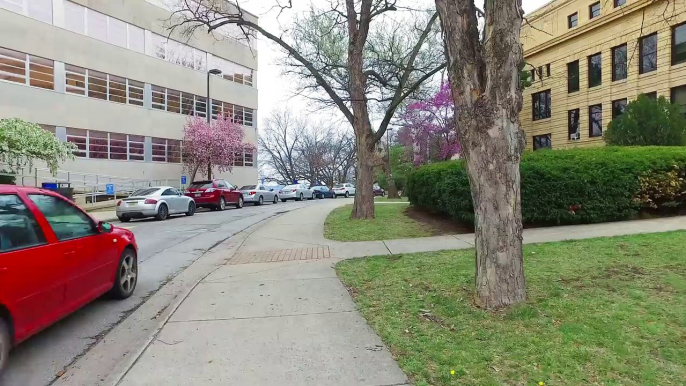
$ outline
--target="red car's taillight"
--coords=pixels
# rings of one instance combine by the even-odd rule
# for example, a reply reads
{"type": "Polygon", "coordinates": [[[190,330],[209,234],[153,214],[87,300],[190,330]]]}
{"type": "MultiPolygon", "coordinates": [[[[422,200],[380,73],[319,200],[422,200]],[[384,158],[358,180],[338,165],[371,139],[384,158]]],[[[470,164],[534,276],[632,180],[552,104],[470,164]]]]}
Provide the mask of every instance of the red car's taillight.
{"type": "Polygon", "coordinates": [[[117,206],[119,206],[123,203],[121,202],[123,201],[119,200],[116,205],[117,206]]]}
{"type": "Polygon", "coordinates": [[[157,200],[153,199],[146,199],[144,203],[145,204],[156,204],[157,202],[157,200]]]}

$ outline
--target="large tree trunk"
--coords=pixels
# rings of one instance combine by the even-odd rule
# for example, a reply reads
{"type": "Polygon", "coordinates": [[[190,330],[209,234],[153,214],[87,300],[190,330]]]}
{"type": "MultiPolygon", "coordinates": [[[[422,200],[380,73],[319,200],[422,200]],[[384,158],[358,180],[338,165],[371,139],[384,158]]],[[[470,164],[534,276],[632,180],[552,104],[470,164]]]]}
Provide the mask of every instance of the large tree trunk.
{"type": "Polygon", "coordinates": [[[519,127],[519,114],[521,110],[522,98],[519,80],[519,66],[522,56],[519,35],[523,13],[520,0],[486,0],[485,41],[480,40],[474,0],[436,0],[444,31],[450,81],[457,114],[458,134],[466,160],[475,213],[476,281],[476,301],[481,307],[496,309],[523,301],[526,297],[522,250],[522,223],[520,201],[520,177],[519,166],[524,145],[524,137],[519,127]]]}
{"type": "Polygon", "coordinates": [[[373,170],[374,166],[375,151],[372,135],[367,135],[357,139],[357,158],[358,156],[357,169],[356,190],[351,218],[360,219],[367,219],[374,218],[374,195],[373,190],[374,174],[373,170]]]}

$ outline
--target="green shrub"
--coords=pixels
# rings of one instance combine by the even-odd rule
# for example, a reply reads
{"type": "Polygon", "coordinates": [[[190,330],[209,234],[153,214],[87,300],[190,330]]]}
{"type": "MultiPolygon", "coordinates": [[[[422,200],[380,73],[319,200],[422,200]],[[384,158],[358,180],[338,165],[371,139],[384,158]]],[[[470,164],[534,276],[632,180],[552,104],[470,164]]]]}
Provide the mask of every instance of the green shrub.
{"type": "Polygon", "coordinates": [[[670,103],[662,96],[656,100],[641,95],[627,105],[625,111],[611,122],[604,134],[603,139],[608,145],[627,146],[686,146],[686,120],[682,114],[680,106],[670,103]]]}
{"type": "MultiPolygon", "coordinates": [[[[676,147],[604,147],[599,148],[528,152],[524,154],[521,165],[522,214],[524,223],[535,224],[561,224],[592,223],[625,219],[639,212],[642,208],[659,209],[665,207],[686,207],[686,148],[676,147]]],[[[463,161],[449,161],[416,168],[409,176],[407,182],[407,193],[411,203],[434,212],[446,213],[458,221],[472,223],[474,218],[469,182],[463,161]]]]}

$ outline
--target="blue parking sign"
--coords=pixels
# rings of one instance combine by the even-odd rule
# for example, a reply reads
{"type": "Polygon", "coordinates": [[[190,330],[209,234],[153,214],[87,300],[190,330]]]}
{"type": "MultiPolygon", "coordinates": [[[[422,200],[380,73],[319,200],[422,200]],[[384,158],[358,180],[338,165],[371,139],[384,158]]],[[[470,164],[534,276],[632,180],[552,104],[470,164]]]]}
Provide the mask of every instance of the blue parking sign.
{"type": "Polygon", "coordinates": [[[182,185],[186,185],[187,181],[187,177],[184,175],[182,175],[181,178],[181,183],[182,185]]]}
{"type": "Polygon", "coordinates": [[[115,194],[115,188],[114,184],[106,184],[106,194],[115,194]]]}

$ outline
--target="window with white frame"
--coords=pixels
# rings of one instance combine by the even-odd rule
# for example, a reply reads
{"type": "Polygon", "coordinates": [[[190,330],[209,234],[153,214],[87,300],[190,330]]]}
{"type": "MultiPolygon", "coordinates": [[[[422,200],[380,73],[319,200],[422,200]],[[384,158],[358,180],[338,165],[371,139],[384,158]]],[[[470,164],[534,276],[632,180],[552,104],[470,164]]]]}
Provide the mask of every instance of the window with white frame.
{"type": "Polygon", "coordinates": [[[47,89],[54,90],[54,62],[51,60],[0,47],[0,80],[4,80],[47,89]]]}
{"type": "Polygon", "coordinates": [[[154,56],[163,60],[201,71],[205,71],[207,62],[207,53],[192,47],[157,34],[152,34],[152,40],[154,56]]]}
{"type": "Polygon", "coordinates": [[[53,18],[52,5],[52,0],[0,0],[0,8],[6,9],[32,18],[52,25],[53,18]]]}
{"type": "Polygon", "coordinates": [[[152,160],[156,162],[181,163],[181,140],[176,140],[160,138],[152,138],[152,160]]]}
{"type": "Polygon", "coordinates": [[[143,29],[72,2],[66,1],[64,5],[65,19],[64,26],[67,30],[92,37],[102,41],[106,42],[141,53],[145,53],[145,34],[143,29]]]}
{"type": "Polygon", "coordinates": [[[223,78],[234,82],[251,86],[253,85],[253,70],[217,56],[212,56],[212,64],[211,68],[221,69],[222,73],[215,76],[223,77],[223,78]]]}
{"type": "Polygon", "coordinates": [[[244,166],[249,167],[255,166],[254,165],[254,155],[252,151],[246,150],[245,153],[244,166]]]}
{"type": "MultiPolygon", "coordinates": [[[[100,131],[71,128],[66,128],[66,137],[67,141],[76,145],[78,150],[75,152],[75,156],[82,158],[94,159],[127,160],[132,160],[143,161],[145,158],[145,138],[142,136],[119,133],[112,133],[100,131]]],[[[181,142],[178,140],[164,140],[164,162],[181,163],[181,142]]],[[[157,142],[153,141],[153,153],[156,154],[156,143],[157,142]]]]}
{"type": "MultiPolygon", "coordinates": [[[[67,93],[82,95],[97,99],[140,106],[144,106],[144,83],[88,69],[66,64],[65,67],[65,83],[67,93]]],[[[153,107],[156,108],[154,99],[155,95],[153,90],[153,107]]]]}

